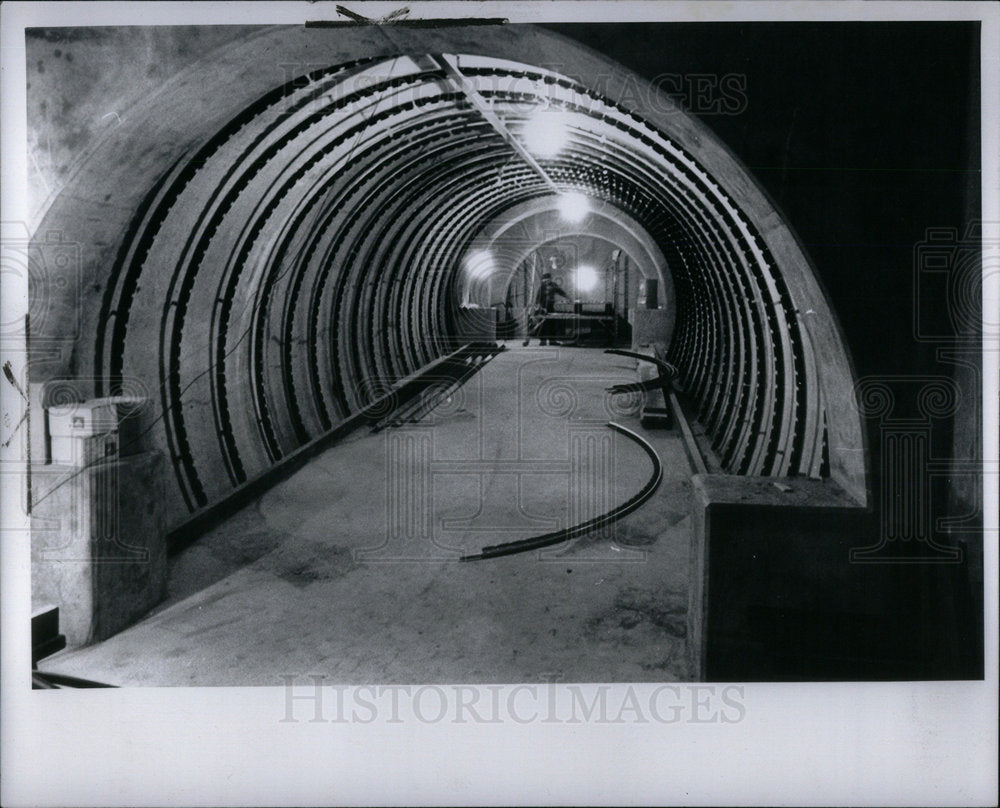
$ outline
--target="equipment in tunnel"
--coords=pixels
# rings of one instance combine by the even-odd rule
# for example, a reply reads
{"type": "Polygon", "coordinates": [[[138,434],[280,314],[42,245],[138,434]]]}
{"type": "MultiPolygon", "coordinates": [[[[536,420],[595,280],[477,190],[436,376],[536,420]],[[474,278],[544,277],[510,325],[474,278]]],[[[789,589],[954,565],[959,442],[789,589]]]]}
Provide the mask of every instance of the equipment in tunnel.
{"type": "Polygon", "coordinates": [[[628,344],[631,330],[628,321],[627,277],[622,277],[615,255],[622,251],[603,239],[576,234],[538,245],[508,278],[505,310],[511,313],[506,333],[517,332],[515,313],[523,308],[527,315],[526,338],[543,330],[548,337],[567,345],[613,346],[619,343],[628,344]],[[553,284],[560,292],[559,299],[545,293],[548,284],[553,284]]]}
{"type": "MultiPolygon", "coordinates": [[[[555,336],[555,302],[558,297],[569,299],[567,294],[556,280],[554,280],[550,271],[544,271],[541,275],[537,291],[533,298],[533,302],[527,308],[527,316],[528,324],[523,345],[528,346],[531,336],[537,335],[542,346],[546,345],[551,337],[555,336]]],[[[551,269],[555,269],[558,264],[554,256],[550,263],[551,269]]]]}

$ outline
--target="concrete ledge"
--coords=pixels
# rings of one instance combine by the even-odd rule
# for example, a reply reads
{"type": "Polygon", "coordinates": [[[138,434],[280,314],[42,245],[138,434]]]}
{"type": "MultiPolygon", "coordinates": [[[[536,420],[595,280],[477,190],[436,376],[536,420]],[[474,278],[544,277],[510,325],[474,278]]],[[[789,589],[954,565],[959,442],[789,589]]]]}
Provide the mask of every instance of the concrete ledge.
{"type": "Polygon", "coordinates": [[[864,509],[835,483],[829,480],[815,480],[804,478],[751,477],[721,474],[700,474],[692,477],[697,500],[707,507],[711,505],[749,505],[780,507],[836,508],[864,509]]]}
{"type": "Polygon", "coordinates": [[[860,680],[948,678],[975,678],[968,654],[976,624],[967,618],[962,592],[967,592],[962,564],[851,563],[851,549],[875,545],[880,531],[878,517],[858,505],[833,482],[795,478],[753,478],[728,475],[695,475],[692,522],[691,575],[688,628],[694,665],[702,681],[860,680]]]}
{"type": "Polygon", "coordinates": [[[32,517],[32,597],[35,604],[49,603],[59,606],[60,628],[70,648],[105,639],[137,621],[166,596],[166,552],[163,483],[165,464],[161,453],[150,452],[96,464],[84,469],[51,464],[32,469],[37,491],[32,517]]]}

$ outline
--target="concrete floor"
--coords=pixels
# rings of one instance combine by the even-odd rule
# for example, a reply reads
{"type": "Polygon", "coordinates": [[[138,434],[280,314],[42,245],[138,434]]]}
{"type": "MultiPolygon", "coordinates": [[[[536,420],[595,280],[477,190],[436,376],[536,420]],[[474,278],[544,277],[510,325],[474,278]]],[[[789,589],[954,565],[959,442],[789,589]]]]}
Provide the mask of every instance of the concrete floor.
{"type": "Polygon", "coordinates": [[[363,432],[331,449],[171,560],[169,599],[142,622],[100,644],[59,654],[44,661],[40,668],[120,685],[281,685],[283,675],[325,674],[329,683],[564,682],[691,680],[685,633],[690,521],[690,469],[679,433],[640,430],[633,400],[608,398],[602,390],[612,383],[637,380],[633,361],[589,349],[509,345],[506,350],[419,423],[373,435],[363,432]],[[664,465],[664,480],[652,501],[605,531],[541,551],[490,560],[458,562],[456,557],[488,545],[544,533],[597,515],[632,497],[648,479],[652,466],[639,446],[606,428],[609,419],[635,429],[652,441],[664,465]]]}

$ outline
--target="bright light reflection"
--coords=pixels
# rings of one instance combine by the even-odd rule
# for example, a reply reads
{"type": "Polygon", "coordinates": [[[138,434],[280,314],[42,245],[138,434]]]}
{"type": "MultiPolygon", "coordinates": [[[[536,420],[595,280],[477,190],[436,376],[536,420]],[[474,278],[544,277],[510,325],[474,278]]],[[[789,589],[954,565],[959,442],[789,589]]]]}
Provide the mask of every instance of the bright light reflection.
{"type": "Polygon", "coordinates": [[[569,136],[568,116],[563,111],[547,108],[542,108],[533,113],[526,123],[523,133],[526,148],[535,156],[544,159],[554,158],[567,144],[569,136]]]}
{"type": "Polygon", "coordinates": [[[571,223],[577,223],[583,220],[590,208],[588,199],[584,194],[577,192],[569,192],[560,195],[558,202],[558,208],[563,219],[571,223]]]}
{"type": "Polygon", "coordinates": [[[597,271],[592,266],[583,265],[576,268],[575,279],[577,289],[581,291],[591,291],[597,284],[599,279],[597,271]]]}
{"type": "Polygon", "coordinates": [[[466,259],[465,264],[466,271],[471,279],[477,280],[485,277],[494,271],[494,261],[492,253],[487,250],[480,250],[470,254],[466,259]]]}

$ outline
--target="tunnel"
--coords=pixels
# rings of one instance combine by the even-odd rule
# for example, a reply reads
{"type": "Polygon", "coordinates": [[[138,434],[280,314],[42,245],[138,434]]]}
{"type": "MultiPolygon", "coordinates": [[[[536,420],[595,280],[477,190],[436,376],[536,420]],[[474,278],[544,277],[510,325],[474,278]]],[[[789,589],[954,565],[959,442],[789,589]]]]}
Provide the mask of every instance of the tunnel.
{"type": "MultiPolygon", "coordinates": [[[[664,318],[658,336],[642,346],[676,372],[674,387],[715,473],[770,507],[775,492],[819,490],[817,502],[870,524],[878,496],[858,378],[844,332],[810,256],[765,188],[711,129],[659,85],[561,33],[532,26],[493,27],[265,27],[222,31],[196,55],[178,57],[134,82],[112,82],[105,98],[80,101],[79,117],[95,118],[99,99],[115,112],[82,136],[86,144],[40,205],[33,237],[72,245],[80,256],[78,281],[58,287],[40,270],[33,279],[45,302],[32,310],[29,381],[37,391],[35,423],[45,423],[45,409],[87,400],[120,397],[145,401],[139,428],[120,450],[157,454],[165,534],[197,544],[206,513],[221,520],[268,487],[299,458],[412,379],[473,344],[493,343],[504,326],[520,341],[519,311],[532,297],[545,250],[589,251],[628,266],[627,285],[614,291],[627,309],[642,306],[641,289],[651,288],[664,318]],[[539,121],[562,138],[558,149],[524,156],[539,121]],[[564,213],[567,199],[586,207],[574,221],[564,213]]],[[[805,531],[824,532],[814,513],[805,531]]]]}
{"type": "MultiPolygon", "coordinates": [[[[570,143],[545,166],[561,193],[578,192],[600,204],[613,245],[638,238],[659,246],[677,320],[667,357],[678,367],[724,468],[734,474],[832,476],[864,502],[864,459],[859,414],[836,405],[852,392],[849,358],[805,256],[778,214],[727,150],[668,97],[647,86],[634,106],[613,101],[634,78],[552,34],[491,37],[468,54],[442,36],[393,31],[393,41],[350,43],[331,64],[270,87],[264,75],[236,76],[206,66],[176,78],[215,100],[210,115],[179,93],[130,112],[125,132],[98,146],[77,180],[87,192],[65,188],[40,225],[91,248],[84,268],[81,339],[72,354],[45,366],[45,374],[92,379],[94,396],[148,392],[161,417],[147,438],[171,458],[170,511],[174,521],[221,498],[367,404],[377,394],[463,341],[463,261],[485,228],[496,227],[525,205],[552,210],[558,199],[442,72],[433,54],[447,54],[516,137],[539,109],[564,117],[570,143]],[[530,48],[561,55],[574,78],[509,58],[530,48]],[[595,89],[585,83],[588,76],[619,84],[595,89]]],[[[310,65],[332,37],[328,32],[287,31],[275,43],[310,65]]],[[[32,342],[60,341],[59,327],[76,318],[49,317],[32,342]]]]}

